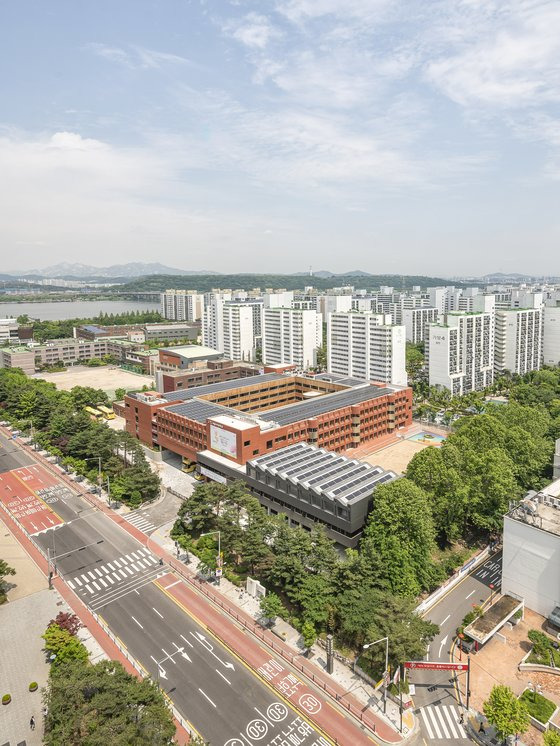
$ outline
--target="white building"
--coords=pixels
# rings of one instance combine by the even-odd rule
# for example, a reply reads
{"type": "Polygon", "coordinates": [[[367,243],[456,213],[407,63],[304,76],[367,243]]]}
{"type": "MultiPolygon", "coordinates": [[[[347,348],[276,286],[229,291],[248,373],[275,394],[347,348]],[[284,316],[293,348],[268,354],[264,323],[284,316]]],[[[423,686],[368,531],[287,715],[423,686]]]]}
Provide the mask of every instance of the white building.
{"type": "Polygon", "coordinates": [[[502,593],[523,598],[527,607],[546,617],[560,604],[560,478],[538,493],[531,493],[504,516],[502,574],[502,593]]]}
{"type": "Polygon", "coordinates": [[[178,321],[199,321],[202,317],[204,306],[204,296],[195,291],[187,290],[176,290],[170,289],[161,294],[160,303],[162,316],[167,319],[178,321]]]}
{"type": "Polygon", "coordinates": [[[2,318],[0,321],[0,344],[4,344],[8,343],[13,344],[19,344],[20,342],[18,331],[19,325],[16,318],[2,318]]]}
{"type": "Polygon", "coordinates": [[[404,326],[390,325],[390,315],[351,311],[343,313],[330,313],[327,322],[327,340],[328,372],[351,376],[362,379],[407,386],[406,363],[406,334],[404,326]]]}
{"type": "Polygon", "coordinates": [[[290,308],[294,299],[294,291],[280,291],[278,292],[268,292],[263,294],[264,308],[272,308],[281,307],[290,308]]]}
{"type": "Polygon", "coordinates": [[[263,363],[268,365],[283,364],[287,365],[293,364],[302,369],[307,369],[316,365],[317,351],[321,344],[322,338],[322,327],[320,314],[313,310],[290,309],[284,308],[265,308],[263,320],[262,353],[263,363]]]}
{"type": "Polygon", "coordinates": [[[494,345],[493,314],[489,312],[454,312],[446,315],[446,324],[433,324],[428,327],[427,355],[430,386],[439,386],[449,389],[454,396],[461,395],[474,390],[482,390],[493,382],[494,356],[494,345]]]}
{"type": "Polygon", "coordinates": [[[253,311],[253,304],[228,302],[223,305],[222,309],[223,349],[217,348],[228,358],[235,361],[250,361],[255,359],[256,341],[254,332],[255,326],[253,311]]]}
{"type": "Polygon", "coordinates": [[[415,308],[404,309],[402,313],[403,317],[403,322],[406,332],[406,340],[415,344],[425,342],[427,334],[427,328],[429,324],[437,323],[439,314],[437,308],[424,308],[419,307],[415,308]]]}
{"type": "Polygon", "coordinates": [[[543,361],[544,365],[555,366],[560,364],[560,306],[544,306],[543,341],[543,361]]]}
{"type": "Polygon", "coordinates": [[[506,371],[522,375],[532,370],[540,370],[542,357],[542,310],[539,308],[513,309],[498,309],[495,313],[495,346],[494,359],[495,373],[500,374],[506,371]]]}

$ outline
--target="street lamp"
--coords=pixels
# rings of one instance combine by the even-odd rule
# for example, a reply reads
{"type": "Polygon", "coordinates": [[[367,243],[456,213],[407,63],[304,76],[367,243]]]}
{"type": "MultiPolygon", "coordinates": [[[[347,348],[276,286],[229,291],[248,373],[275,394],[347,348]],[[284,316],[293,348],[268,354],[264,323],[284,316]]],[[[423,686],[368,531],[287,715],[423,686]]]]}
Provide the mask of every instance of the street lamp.
{"type": "Polygon", "coordinates": [[[386,713],[387,699],[387,688],[388,666],[388,644],[389,640],[388,637],[383,637],[373,642],[369,643],[363,645],[363,649],[366,650],[375,645],[384,641],[386,646],[385,653],[385,669],[383,677],[384,683],[384,713],[386,713]]]}
{"type": "Polygon", "coordinates": [[[218,535],[218,548],[217,569],[216,573],[217,581],[218,585],[220,585],[222,569],[221,541],[221,530],[212,531],[200,534],[200,537],[216,534],[218,535]]]}

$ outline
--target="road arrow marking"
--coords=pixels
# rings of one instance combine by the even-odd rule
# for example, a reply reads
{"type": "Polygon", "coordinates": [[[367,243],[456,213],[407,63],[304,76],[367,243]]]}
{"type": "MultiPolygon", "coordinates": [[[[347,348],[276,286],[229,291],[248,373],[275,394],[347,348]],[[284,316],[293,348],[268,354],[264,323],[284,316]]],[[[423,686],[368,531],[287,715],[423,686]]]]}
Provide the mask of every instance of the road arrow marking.
{"type": "Polygon", "coordinates": [[[443,646],[447,643],[448,637],[448,635],[446,635],[443,639],[440,644],[438,656],[439,659],[441,656],[443,646]]]}
{"type": "Polygon", "coordinates": [[[234,671],[235,671],[234,665],[221,659],[214,653],[213,649],[213,645],[209,642],[205,636],[198,631],[194,633],[191,630],[190,634],[197,639],[199,643],[203,645],[208,651],[214,657],[225,667],[234,671]]]}
{"type": "Polygon", "coordinates": [[[184,647],[179,647],[176,643],[172,643],[178,652],[180,652],[182,657],[190,662],[192,662],[192,661],[186,652],[184,652],[184,647]]]}

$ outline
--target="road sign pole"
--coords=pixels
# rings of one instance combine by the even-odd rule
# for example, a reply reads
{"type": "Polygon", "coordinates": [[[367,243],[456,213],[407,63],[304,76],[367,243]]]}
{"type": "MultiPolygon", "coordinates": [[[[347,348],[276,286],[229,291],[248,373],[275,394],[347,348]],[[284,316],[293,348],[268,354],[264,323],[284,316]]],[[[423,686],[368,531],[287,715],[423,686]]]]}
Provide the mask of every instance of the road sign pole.
{"type": "Polygon", "coordinates": [[[468,666],[467,670],[466,695],[466,707],[468,713],[470,701],[470,654],[467,658],[468,666]]]}
{"type": "Polygon", "coordinates": [[[402,691],[404,684],[404,668],[401,666],[399,666],[399,679],[400,701],[399,711],[400,719],[400,726],[399,728],[401,735],[403,731],[403,698],[402,691]]]}

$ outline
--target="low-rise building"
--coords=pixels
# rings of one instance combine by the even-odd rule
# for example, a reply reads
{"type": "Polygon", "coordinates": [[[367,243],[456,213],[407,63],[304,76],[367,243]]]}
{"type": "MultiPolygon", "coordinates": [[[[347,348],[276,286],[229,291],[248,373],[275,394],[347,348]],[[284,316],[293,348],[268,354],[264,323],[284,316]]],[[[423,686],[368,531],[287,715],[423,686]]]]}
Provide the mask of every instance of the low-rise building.
{"type": "Polygon", "coordinates": [[[236,362],[225,359],[203,360],[194,363],[191,368],[171,371],[159,370],[156,374],[156,387],[164,393],[205,385],[254,376],[259,374],[259,367],[248,363],[236,362]]]}

